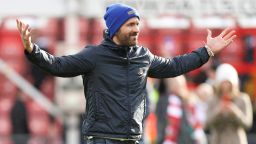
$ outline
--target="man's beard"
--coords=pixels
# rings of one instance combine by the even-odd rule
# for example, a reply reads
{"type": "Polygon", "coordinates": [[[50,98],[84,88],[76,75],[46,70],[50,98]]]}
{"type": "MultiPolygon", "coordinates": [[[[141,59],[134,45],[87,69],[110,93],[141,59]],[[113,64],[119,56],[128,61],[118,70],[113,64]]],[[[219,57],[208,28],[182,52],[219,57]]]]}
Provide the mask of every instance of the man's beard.
{"type": "Polygon", "coordinates": [[[119,39],[120,45],[125,46],[136,46],[138,43],[138,41],[136,37],[134,36],[138,36],[138,33],[134,32],[135,33],[129,33],[129,35],[122,34],[119,30],[116,34],[118,41],[119,39]]]}

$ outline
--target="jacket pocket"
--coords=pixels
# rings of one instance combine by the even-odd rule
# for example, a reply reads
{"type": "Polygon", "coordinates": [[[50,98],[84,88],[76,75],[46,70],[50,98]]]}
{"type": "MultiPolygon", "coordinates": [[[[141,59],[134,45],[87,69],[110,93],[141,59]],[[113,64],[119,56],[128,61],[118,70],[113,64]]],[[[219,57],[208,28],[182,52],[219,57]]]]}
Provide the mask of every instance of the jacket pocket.
{"type": "Polygon", "coordinates": [[[106,107],[106,103],[105,105],[104,98],[105,94],[102,92],[95,92],[94,96],[95,108],[95,117],[96,121],[106,121],[108,119],[106,109],[105,109],[106,107]]]}

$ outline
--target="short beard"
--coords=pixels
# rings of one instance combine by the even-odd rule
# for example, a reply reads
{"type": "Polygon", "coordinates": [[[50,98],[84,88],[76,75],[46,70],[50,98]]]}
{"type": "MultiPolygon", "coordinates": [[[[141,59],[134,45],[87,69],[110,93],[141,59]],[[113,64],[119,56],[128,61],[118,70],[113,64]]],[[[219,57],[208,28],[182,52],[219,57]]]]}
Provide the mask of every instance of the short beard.
{"type": "Polygon", "coordinates": [[[119,41],[122,46],[130,46],[128,47],[132,46],[136,46],[137,45],[137,41],[136,43],[134,43],[130,40],[130,36],[134,36],[138,34],[135,33],[130,35],[125,35],[120,32],[120,29],[116,34],[117,37],[119,41]]]}

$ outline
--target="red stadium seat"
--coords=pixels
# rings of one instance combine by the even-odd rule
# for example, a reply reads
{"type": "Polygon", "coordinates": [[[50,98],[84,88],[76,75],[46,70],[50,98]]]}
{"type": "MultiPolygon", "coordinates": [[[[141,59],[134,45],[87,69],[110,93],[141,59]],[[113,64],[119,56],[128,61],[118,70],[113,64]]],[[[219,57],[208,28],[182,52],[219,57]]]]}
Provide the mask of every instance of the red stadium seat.
{"type": "Polygon", "coordinates": [[[11,133],[12,129],[10,120],[9,116],[5,116],[1,115],[0,118],[0,137],[6,137],[11,135],[11,133]]]}
{"type": "Polygon", "coordinates": [[[3,98],[1,99],[0,100],[0,117],[6,117],[4,116],[8,117],[13,104],[13,100],[8,98],[3,98]]]}
{"type": "Polygon", "coordinates": [[[1,35],[0,41],[1,39],[0,46],[1,52],[0,56],[2,57],[3,56],[10,56],[14,58],[21,57],[23,57],[24,53],[24,50],[21,42],[20,37],[18,32],[10,32],[6,31],[4,34],[0,32],[0,37],[1,35]]]}
{"type": "Polygon", "coordinates": [[[49,128],[49,121],[48,117],[30,117],[29,120],[29,129],[31,133],[32,136],[47,136],[49,128]]]}
{"type": "Polygon", "coordinates": [[[0,74],[0,81],[1,79],[0,87],[0,91],[1,89],[0,94],[0,98],[8,98],[13,99],[17,92],[17,87],[9,80],[4,77],[0,74]]]}
{"type": "Polygon", "coordinates": [[[35,101],[31,101],[27,103],[27,108],[29,113],[29,117],[41,117],[47,115],[47,113],[45,109],[37,103],[35,101]]]}
{"type": "Polygon", "coordinates": [[[49,116],[47,112],[37,103],[33,101],[32,101],[28,103],[27,104],[29,124],[29,127],[30,131],[33,136],[46,136],[48,132],[49,122],[49,116]]]}
{"type": "Polygon", "coordinates": [[[16,58],[8,56],[3,58],[4,61],[11,69],[20,74],[23,75],[26,73],[27,69],[27,64],[25,60],[26,59],[20,58],[16,57],[18,58],[16,58]]]}

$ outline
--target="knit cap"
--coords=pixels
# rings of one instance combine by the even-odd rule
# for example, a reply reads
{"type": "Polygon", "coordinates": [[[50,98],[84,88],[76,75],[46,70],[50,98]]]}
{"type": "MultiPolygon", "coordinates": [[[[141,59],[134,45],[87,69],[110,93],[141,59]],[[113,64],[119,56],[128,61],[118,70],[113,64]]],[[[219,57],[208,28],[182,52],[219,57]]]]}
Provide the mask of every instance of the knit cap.
{"type": "Polygon", "coordinates": [[[120,4],[119,3],[110,5],[106,8],[106,12],[104,16],[104,18],[106,25],[108,29],[110,38],[112,38],[114,35],[118,30],[127,20],[131,18],[136,17],[140,18],[138,13],[136,9],[127,5],[123,4],[120,4]]]}

